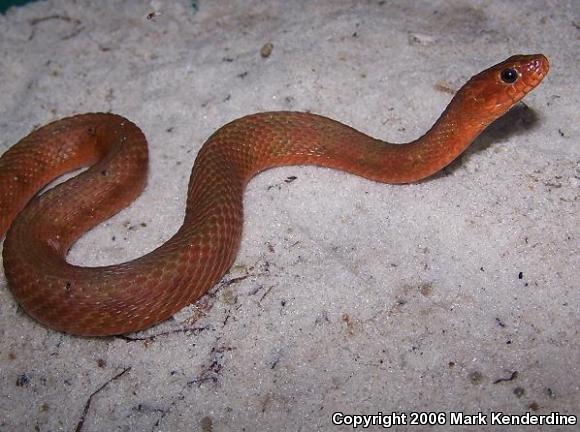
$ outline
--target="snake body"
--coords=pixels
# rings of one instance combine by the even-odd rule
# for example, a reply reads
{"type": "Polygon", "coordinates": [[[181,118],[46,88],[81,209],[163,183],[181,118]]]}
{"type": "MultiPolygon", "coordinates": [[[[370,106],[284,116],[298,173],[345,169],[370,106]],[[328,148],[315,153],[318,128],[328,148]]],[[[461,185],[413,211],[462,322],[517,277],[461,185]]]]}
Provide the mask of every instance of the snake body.
{"type": "Polygon", "coordinates": [[[210,136],[197,155],[190,178],[184,222],[175,235],[151,253],[126,263],[94,268],[74,266],[66,262],[66,253],[78,237],[134,200],[145,185],[148,157],[146,140],[139,128],[119,115],[99,113],[78,115],[53,122],[33,132],[0,156],[0,239],[6,234],[3,255],[6,278],[14,297],[27,313],[48,327],[75,335],[113,335],[141,330],[168,318],[182,307],[195,301],[220,279],[233,263],[241,237],[244,187],[252,177],[263,170],[282,165],[316,165],[341,170],[379,182],[406,183],[423,179],[442,169],[461,154],[486,126],[502,115],[541,81],[548,71],[548,59],[539,54],[514,56],[474,76],[458,91],[442,115],[425,135],[408,144],[390,144],[368,136],[339,122],[315,114],[296,112],[265,112],[240,118],[222,127],[210,136]],[[55,178],[68,171],[89,166],[88,170],[40,195],[38,191],[55,178]]]}

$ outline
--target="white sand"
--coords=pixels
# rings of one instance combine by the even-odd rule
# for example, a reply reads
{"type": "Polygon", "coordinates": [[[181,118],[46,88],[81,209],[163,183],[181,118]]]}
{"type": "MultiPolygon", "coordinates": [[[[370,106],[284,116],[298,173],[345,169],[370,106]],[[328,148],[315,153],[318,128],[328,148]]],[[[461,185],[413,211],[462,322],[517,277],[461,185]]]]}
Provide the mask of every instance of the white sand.
{"type": "MultiPolygon", "coordinates": [[[[146,191],[133,206],[85,236],[72,250],[70,261],[91,266],[128,260],[152,250],[175,232],[182,218],[187,179],[195,154],[207,136],[229,120],[254,112],[269,110],[308,110],[343,121],[365,132],[395,142],[414,139],[429,127],[452,97],[440,87],[456,89],[472,75],[514,53],[545,53],[553,65],[548,78],[516,109],[492,126],[456,164],[429,181],[407,186],[382,185],[339,172],[311,167],[278,168],[257,177],[246,193],[244,236],[235,266],[212,294],[167,322],[129,338],[84,339],[67,336],[42,327],[20,311],[0,274],[0,431],[118,431],[335,430],[330,418],[334,412],[370,414],[404,411],[523,412],[580,414],[579,186],[580,2],[569,0],[550,6],[544,1],[501,2],[449,0],[428,2],[352,1],[199,1],[197,13],[191,1],[96,1],[50,0],[11,10],[0,18],[0,153],[38,125],[75,113],[107,110],[127,116],[141,126],[151,145],[151,171],[146,191]],[[269,58],[260,57],[260,48],[269,41],[275,46],[269,58]]],[[[487,425],[482,432],[520,429],[487,425]]],[[[554,426],[550,431],[578,430],[554,426]]]]}

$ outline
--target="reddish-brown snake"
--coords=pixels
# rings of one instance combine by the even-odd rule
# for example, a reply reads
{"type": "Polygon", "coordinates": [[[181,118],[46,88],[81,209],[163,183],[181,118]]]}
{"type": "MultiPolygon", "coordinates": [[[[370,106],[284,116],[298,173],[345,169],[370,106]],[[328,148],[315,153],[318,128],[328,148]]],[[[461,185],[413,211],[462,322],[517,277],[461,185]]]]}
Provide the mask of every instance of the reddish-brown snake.
{"type": "Polygon", "coordinates": [[[97,268],[77,267],[66,262],[66,254],[77,238],[133,201],[143,189],[146,179],[148,156],[146,140],[139,128],[122,116],[100,113],[78,115],[53,122],[33,132],[4,153],[0,159],[0,240],[6,232],[3,255],[6,278],[14,297],[28,314],[49,327],[75,335],[112,335],[140,330],[166,319],[201,296],[220,279],[233,263],[241,237],[244,187],[253,176],[266,169],[283,165],[316,165],[341,170],[379,182],[406,183],[423,179],[439,171],[459,156],[482,131],[540,83],[550,67],[547,58],[540,54],[514,56],[474,76],[459,90],[438,120],[425,135],[408,144],[390,144],[370,137],[334,120],[308,113],[294,112],[265,112],[240,118],[218,129],[199,151],[191,173],[184,222],[175,235],[151,253],[129,262],[97,268]],[[90,165],[90,169],[40,195],[36,195],[41,188],[63,173],[90,165]]]}

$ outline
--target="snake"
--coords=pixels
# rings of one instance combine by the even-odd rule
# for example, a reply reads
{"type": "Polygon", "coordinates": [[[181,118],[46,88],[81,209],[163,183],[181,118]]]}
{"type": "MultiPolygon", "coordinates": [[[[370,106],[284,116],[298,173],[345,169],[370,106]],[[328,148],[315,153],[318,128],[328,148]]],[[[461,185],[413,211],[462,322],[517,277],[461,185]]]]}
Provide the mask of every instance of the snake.
{"type": "Polygon", "coordinates": [[[473,76],[455,94],[441,115],[424,135],[409,143],[390,143],[374,138],[340,122],[309,112],[286,111],[254,113],[231,121],[210,135],[197,154],[190,176],[183,223],[172,237],[150,253],[128,262],[98,267],[84,267],[71,264],[66,259],[69,249],[79,237],[135,200],[146,186],[148,163],[148,142],[138,126],[122,116],[110,113],[80,114],[54,121],[35,130],[4,152],[0,158],[0,239],[5,237],[2,254],[7,285],[16,301],[26,313],[43,325],[58,331],[79,336],[119,335],[143,330],[170,318],[182,308],[193,303],[219,282],[234,263],[242,235],[244,190],[251,178],[264,170],[285,165],[313,165],[344,171],[376,182],[402,184],[423,180],[444,168],[459,156],[488,125],[504,114],[542,81],[549,69],[548,59],[542,54],[513,56],[473,76]],[[45,186],[63,174],[85,167],[81,173],[42,193],[45,186]]]}

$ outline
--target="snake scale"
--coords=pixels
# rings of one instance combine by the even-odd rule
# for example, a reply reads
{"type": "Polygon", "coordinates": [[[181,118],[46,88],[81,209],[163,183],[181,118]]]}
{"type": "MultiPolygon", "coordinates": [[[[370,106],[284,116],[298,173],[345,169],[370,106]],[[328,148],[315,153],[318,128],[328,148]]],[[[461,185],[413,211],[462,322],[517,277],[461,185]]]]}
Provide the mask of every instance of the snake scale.
{"type": "Polygon", "coordinates": [[[3,261],[8,285],[15,299],[29,315],[48,327],[71,334],[92,336],[120,334],[141,330],[170,317],[181,308],[197,300],[224,275],[234,261],[241,237],[244,187],[252,177],[263,170],[283,165],[314,165],[333,168],[383,183],[406,183],[421,180],[437,172],[456,159],[482,131],[540,83],[549,70],[549,63],[544,55],[515,55],[472,77],[458,92],[428,132],[416,140],[405,144],[390,144],[368,136],[344,124],[315,114],[298,112],[268,112],[249,115],[228,123],[210,136],[197,155],[189,181],[185,216],[182,226],[167,242],[148,254],[129,262],[101,267],[77,267],[66,262],[66,254],[71,246],[82,234],[132,202],[144,188],[147,173],[148,153],[146,140],[139,128],[128,120],[115,114],[97,113],[79,115],[52,122],[34,131],[5,152],[0,158],[0,239],[4,236],[3,261]],[[86,171],[38,196],[38,191],[58,176],[81,167],[89,167],[86,171]]]}

